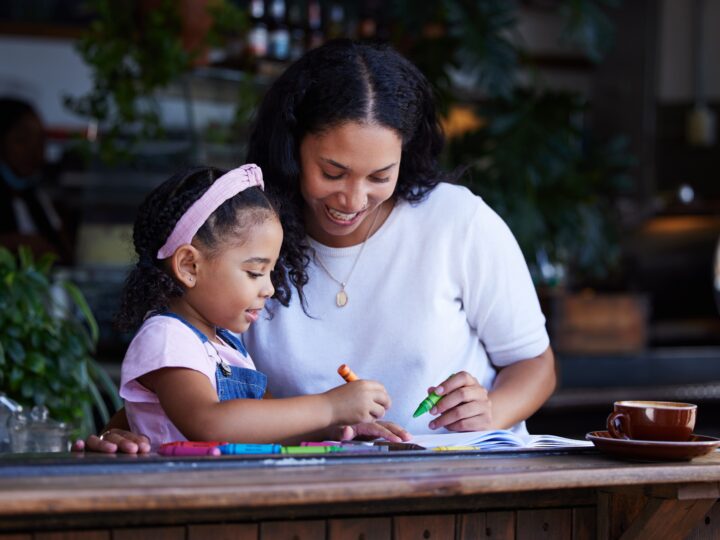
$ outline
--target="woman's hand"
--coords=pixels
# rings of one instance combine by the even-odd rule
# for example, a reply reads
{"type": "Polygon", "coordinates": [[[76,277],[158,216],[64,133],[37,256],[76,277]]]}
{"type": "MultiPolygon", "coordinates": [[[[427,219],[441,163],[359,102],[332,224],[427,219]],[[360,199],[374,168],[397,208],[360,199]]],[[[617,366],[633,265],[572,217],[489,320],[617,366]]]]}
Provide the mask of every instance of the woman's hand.
{"type": "Polygon", "coordinates": [[[406,430],[393,422],[383,421],[362,423],[351,426],[343,426],[339,440],[366,439],[370,440],[378,438],[383,438],[392,442],[404,442],[411,439],[411,434],[406,430]]]}
{"type": "Polygon", "coordinates": [[[144,435],[140,435],[121,429],[113,428],[104,432],[99,436],[91,435],[85,440],[77,440],[72,446],[72,451],[89,451],[105,453],[124,453],[128,454],[149,453],[151,449],[149,438],[144,435]]]}
{"type": "Polygon", "coordinates": [[[434,392],[443,398],[430,410],[430,414],[440,416],[430,422],[429,427],[434,430],[443,427],[451,431],[475,431],[493,429],[492,405],[487,390],[469,373],[462,371],[453,375],[438,386],[429,388],[427,393],[434,392]]]}

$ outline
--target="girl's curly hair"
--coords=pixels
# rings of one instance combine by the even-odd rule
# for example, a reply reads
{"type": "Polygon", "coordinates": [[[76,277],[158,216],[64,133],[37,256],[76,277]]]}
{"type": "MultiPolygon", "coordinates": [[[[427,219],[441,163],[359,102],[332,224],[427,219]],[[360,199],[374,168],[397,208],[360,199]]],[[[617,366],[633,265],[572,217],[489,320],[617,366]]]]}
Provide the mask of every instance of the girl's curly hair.
{"type": "MultiPolygon", "coordinates": [[[[164,270],[162,261],[157,259],[157,252],[165,242],[180,218],[224,172],[212,167],[195,167],[175,174],[149,194],[139,208],[133,231],[133,241],[138,260],[126,280],[122,294],[120,310],[115,319],[116,326],[122,331],[132,331],[140,325],[147,313],[166,309],[171,298],[182,296],[183,288],[164,270]]],[[[274,217],[279,217],[279,212],[261,189],[253,187],[241,192],[222,203],[199,229],[196,236],[208,256],[212,257],[220,253],[230,241],[234,244],[242,243],[251,227],[274,217]]],[[[286,268],[278,263],[271,277],[276,290],[274,297],[286,306],[290,296],[286,268]]]]}

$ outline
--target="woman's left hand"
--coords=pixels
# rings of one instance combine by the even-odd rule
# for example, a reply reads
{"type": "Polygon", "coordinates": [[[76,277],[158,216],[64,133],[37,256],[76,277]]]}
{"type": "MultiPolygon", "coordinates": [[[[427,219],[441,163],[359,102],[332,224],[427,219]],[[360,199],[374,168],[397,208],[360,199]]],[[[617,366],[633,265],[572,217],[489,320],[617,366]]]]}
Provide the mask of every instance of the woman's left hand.
{"type": "Polygon", "coordinates": [[[377,421],[375,422],[362,423],[349,426],[345,426],[342,428],[340,440],[349,440],[359,438],[366,438],[370,440],[377,438],[383,438],[392,442],[404,442],[411,439],[411,434],[403,428],[395,423],[386,421],[377,421]]]}
{"type": "Polygon", "coordinates": [[[488,394],[488,390],[481,385],[473,375],[463,371],[453,375],[438,386],[429,388],[428,393],[433,391],[443,397],[431,410],[430,414],[439,416],[430,422],[429,427],[434,430],[443,427],[451,431],[476,431],[492,429],[493,423],[491,401],[488,394]]]}

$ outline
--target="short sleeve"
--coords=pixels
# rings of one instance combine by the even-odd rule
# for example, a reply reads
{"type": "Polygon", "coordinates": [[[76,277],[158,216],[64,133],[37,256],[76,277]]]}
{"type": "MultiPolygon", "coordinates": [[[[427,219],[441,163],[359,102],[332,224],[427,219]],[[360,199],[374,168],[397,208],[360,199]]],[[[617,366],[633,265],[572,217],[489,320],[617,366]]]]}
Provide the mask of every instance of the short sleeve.
{"type": "Polygon", "coordinates": [[[537,295],[525,260],[517,242],[508,227],[496,213],[478,198],[478,207],[464,241],[463,282],[463,303],[470,325],[474,327],[492,363],[498,366],[504,366],[540,355],[549,346],[549,340],[537,295]]]}
{"type": "Polygon", "coordinates": [[[202,341],[183,323],[171,317],[157,316],[146,321],[131,342],[122,364],[121,375],[120,395],[125,399],[136,402],[158,402],[157,396],[139,383],[137,379],[148,373],[162,368],[177,367],[192,369],[205,374],[215,388],[215,361],[209,357],[202,341]]]}

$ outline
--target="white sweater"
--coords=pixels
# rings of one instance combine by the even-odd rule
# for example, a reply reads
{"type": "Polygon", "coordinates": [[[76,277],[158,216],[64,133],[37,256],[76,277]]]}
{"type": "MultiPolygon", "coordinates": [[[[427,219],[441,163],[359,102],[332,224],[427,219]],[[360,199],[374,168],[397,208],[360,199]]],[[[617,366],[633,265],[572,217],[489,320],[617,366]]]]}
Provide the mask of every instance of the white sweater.
{"type": "MultiPolygon", "coordinates": [[[[466,188],[440,183],[420,205],[399,201],[384,224],[369,240],[346,287],[349,302],[344,308],[337,307],[334,300],[339,287],[314,260],[308,268],[309,282],[305,288],[309,316],[303,313],[296,293],[288,309],[272,302],[273,319],[260,318],[243,337],[258,369],[268,375],[270,390],[276,398],[324,391],[342,382],[336,371],[339,365],[346,362],[360,377],[383,382],[393,401],[386,418],[418,434],[434,432],[428,428],[429,413],[413,420],[412,413],[427,394],[427,387],[437,385],[451,374],[464,370],[474,375],[487,389],[492,387],[497,367],[540,355],[549,345],[544,319],[524,258],[511,232],[497,214],[466,188]]],[[[333,276],[344,281],[361,246],[333,248],[309,240],[333,276]]],[[[515,429],[525,431],[523,422],[515,429]]]]}

